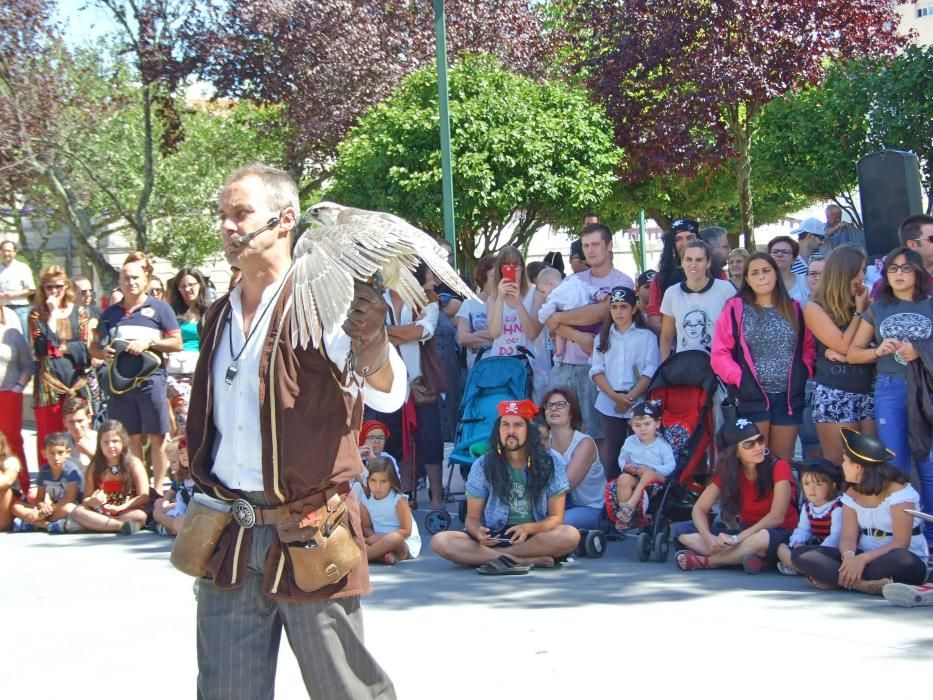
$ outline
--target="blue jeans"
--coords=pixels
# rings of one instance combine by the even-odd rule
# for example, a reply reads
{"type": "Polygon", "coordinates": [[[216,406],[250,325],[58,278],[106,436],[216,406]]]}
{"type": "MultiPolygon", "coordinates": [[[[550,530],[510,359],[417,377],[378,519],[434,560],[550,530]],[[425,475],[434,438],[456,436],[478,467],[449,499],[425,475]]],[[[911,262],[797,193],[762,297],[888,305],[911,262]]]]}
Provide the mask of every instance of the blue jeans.
{"type": "Polygon", "coordinates": [[[576,506],[568,503],[564,516],[564,523],[578,529],[595,529],[599,522],[600,517],[603,511],[599,508],[584,506],[576,506]]]}
{"type": "MultiPolygon", "coordinates": [[[[915,466],[919,479],[922,507],[929,512],[933,507],[933,457],[928,454],[924,460],[915,463],[911,456],[908,439],[906,380],[900,378],[879,374],[876,379],[875,390],[875,414],[878,436],[885,446],[897,454],[890,462],[909,476],[915,466]]],[[[925,523],[925,535],[929,543],[933,541],[933,523],[925,523]]]]}

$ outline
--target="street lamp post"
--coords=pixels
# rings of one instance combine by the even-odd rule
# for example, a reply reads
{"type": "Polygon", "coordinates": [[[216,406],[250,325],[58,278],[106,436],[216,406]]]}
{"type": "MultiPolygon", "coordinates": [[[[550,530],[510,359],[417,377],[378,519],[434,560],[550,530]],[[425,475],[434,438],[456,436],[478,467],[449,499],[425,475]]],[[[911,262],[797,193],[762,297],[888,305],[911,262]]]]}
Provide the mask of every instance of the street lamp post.
{"type": "Polygon", "coordinates": [[[445,12],[444,0],[434,0],[437,68],[439,105],[439,118],[442,172],[442,183],[444,234],[452,249],[454,258],[454,267],[457,268],[457,253],[455,229],[450,130],[448,93],[445,12]]]}

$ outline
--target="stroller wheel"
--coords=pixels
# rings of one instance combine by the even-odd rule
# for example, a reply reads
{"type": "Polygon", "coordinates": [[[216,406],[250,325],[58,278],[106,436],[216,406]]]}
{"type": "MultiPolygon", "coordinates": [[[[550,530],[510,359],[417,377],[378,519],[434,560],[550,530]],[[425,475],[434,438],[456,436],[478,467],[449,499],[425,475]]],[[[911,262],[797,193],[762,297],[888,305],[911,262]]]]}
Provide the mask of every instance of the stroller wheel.
{"type": "Polygon", "coordinates": [[[639,561],[644,562],[648,561],[650,559],[652,551],[652,542],[648,533],[646,532],[640,532],[636,539],[636,554],[639,561]]]}
{"type": "Polygon", "coordinates": [[[445,531],[449,528],[451,521],[451,515],[445,510],[431,510],[425,518],[425,527],[428,532],[433,535],[439,532],[445,531]]]}
{"type": "Polygon", "coordinates": [[[599,530],[591,530],[586,533],[584,545],[586,555],[590,558],[601,558],[605,553],[607,542],[606,534],[599,530]]]}
{"type": "Polygon", "coordinates": [[[668,558],[670,543],[664,532],[662,531],[655,536],[653,549],[656,561],[661,562],[665,562],[668,558]]]}
{"type": "Polygon", "coordinates": [[[467,503],[465,499],[458,502],[458,516],[461,522],[465,523],[467,512],[467,503]]]}

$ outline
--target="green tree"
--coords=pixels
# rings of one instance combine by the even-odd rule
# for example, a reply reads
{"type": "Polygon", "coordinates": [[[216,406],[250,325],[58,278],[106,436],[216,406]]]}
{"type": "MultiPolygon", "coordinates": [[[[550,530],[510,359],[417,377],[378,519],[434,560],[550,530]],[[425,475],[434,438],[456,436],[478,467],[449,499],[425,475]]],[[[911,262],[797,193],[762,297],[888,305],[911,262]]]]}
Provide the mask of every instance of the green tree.
{"type": "MultiPolygon", "coordinates": [[[[487,56],[466,56],[450,71],[449,78],[457,240],[460,256],[469,267],[475,259],[508,243],[520,247],[544,224],[576,225],[583,210],[595,208],[610,195],[621,153],[612,143],[612,129],[601,108],[591,104],[583,91],[554,82],[537,82],[506,72],[495,59],[487,56]]],[[[341,145],[326,197],[348,205],[392,211],[430,232],[440,233],[443,229],[436,73],[433,67],[419,71],[406,78],[389,99],[367,112],[341,145]]]]}

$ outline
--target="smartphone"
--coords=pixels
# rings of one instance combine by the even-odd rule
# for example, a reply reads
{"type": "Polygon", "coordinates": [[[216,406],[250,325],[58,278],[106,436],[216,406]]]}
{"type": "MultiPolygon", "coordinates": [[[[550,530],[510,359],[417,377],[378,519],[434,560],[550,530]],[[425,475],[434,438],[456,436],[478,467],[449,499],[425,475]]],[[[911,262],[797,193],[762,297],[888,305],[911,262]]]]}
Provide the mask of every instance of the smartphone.
{"type": "Polygon", "coordinates": [[[494,536],[490,538],[492,542],[498,545],[502,546],[506,546],[511,544],[511,538],[504,536],[494,536]]]}
{"type": "Polygon", "coordinates": [[[501,270],[502,278],[509,282],[514,283],[518,283],[518,266],[513,264],[502,264],[501,270]]]}

